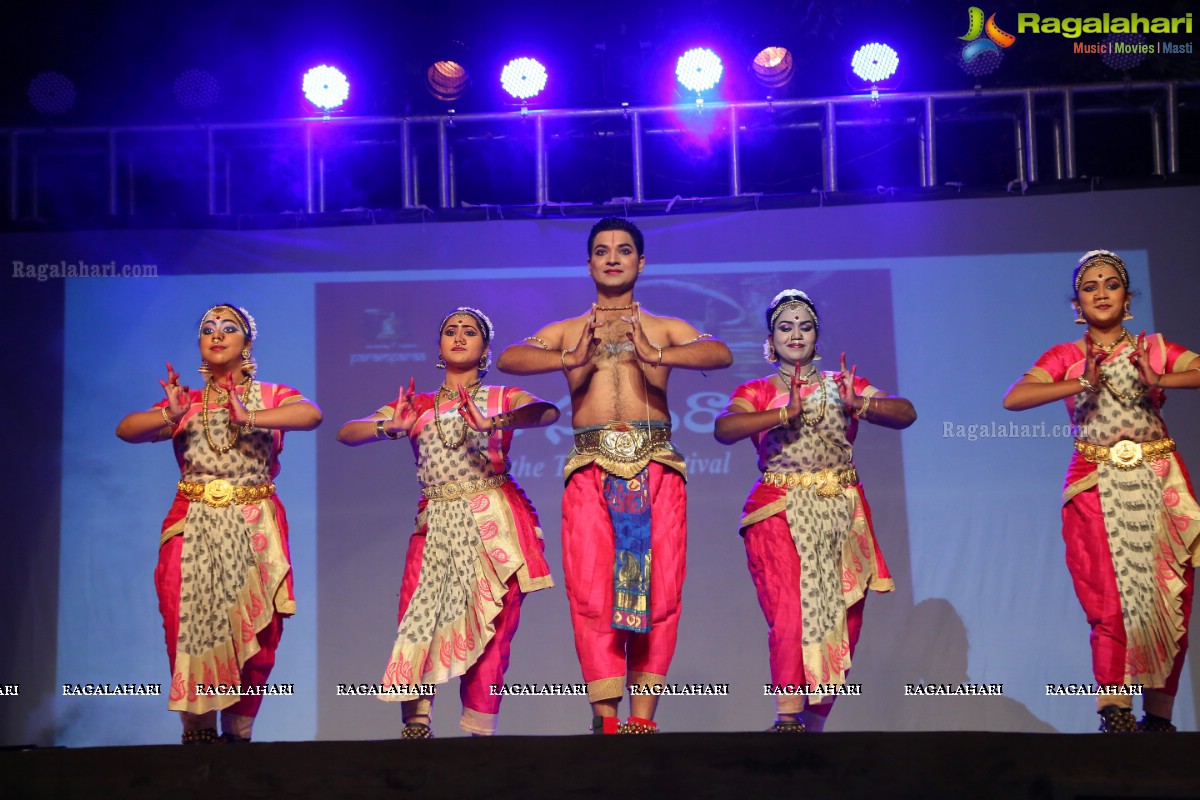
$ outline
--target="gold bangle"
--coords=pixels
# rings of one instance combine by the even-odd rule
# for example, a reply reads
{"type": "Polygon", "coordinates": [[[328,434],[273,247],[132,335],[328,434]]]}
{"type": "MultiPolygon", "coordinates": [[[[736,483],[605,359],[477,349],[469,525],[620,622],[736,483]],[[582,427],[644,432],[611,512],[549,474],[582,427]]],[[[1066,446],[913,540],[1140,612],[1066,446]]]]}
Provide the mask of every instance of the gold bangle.
{"type": "Polygon", "coordinates": [[[777,427],[788,427],[790,422],[789,413],[786,405],[779,408],[779,423],[777,427]]]}
{"type": "Polygon", "coordinates": [[[248,411],[248,418],[246,422],[241,425],[242,433],[246,434],[250,433],[255,427],[255,418],[256,410],[252,409],[248,411]]]}
{"type": "Polygon", "coordinates": [[[1095,393],[1099,391],[1098,387],[1091,383],[1085,378],[1085,377],[1081,376],[1077,379],[1081,386],[1090,392],[1095,393]]]}
{"type": "Polygon", "coordinates": [[[863,396],[862,398],[864,402],[862,408],[857,410],[852,410],[852,416],[858,419],[865,419],[869,411],[871,400],[871,396],[863,396]]]}
{"type": "Polygon", "coordinates": [[[169,415],[166,406],[160,408],[163,419],[167,426],[173,429],[177,427],[178,422],[171,419],[169,415]]]}
{"type": "Polygon", "coordinates": [[[561,360],[562,366],[564,373],[569,373],[569,369],[566,363],[565,358],[568,351],[564,348],[560,353],[561,360]]]}
{"type": "Polygon", "coordinates": [[[535,342],[540,345],[542,349],[548,350],[551,349],[548,343],[542,339],[536,336],[528,336],[524,338],[524,341],[530,341],[535,342]]]}
{"type": "Polygon", "coordinates": [[[386,420],[382,419],[376,421],[375,428],[375,439],[383,439],[386,433],[384,428],[386,420]]]}
{"type": "Polygon", "coordinates": [[[658,354],[658,358],[655,366],[658,367],[662,365],[663,349],[662,347],[657,347],[658,354]]]}

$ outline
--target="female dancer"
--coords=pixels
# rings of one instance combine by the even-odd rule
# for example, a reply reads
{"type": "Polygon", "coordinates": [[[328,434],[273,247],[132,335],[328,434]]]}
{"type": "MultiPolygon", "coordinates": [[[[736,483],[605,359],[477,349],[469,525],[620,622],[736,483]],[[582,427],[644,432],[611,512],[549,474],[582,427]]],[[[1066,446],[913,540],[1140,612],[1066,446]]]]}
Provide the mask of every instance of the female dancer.
{"type": "Polygon", "coordinates": [[[337,434],[340,442],[351,445],[408,437],[413,447],[422,494],[418,507],[417,529],[410,540],[401,587],[397,638],[384,676],[381,699],[401,701],[405,738],[431,738],[432,687],[460,674],[461,728],[474,735],[494,734],[501,697],[490,692],[491,685],[502,684],[524,594],[552,586],[535,509],[508,473],[512,429],[553,425],[560,413],[555,406],[514,387],[484,386],[480,381],[490,362],[489,347],[494,332],[490,320],[477,309],[460,307],[445,317],[439,328],[440,367],[446,369],[446,381],[433,394],[416,394],[413,380],[397,399],[369,417],[345,423],[337,434]]]}
{"type": "Polygon", "coordinates": [[[771,732],[821,731],[849,667],[861,626],[865,591],[888,592],[895,587],[875,541],[870,513],[852,459],[852,446],[860,419],[900,430],[911,425],[917,416],[909,400],[885,395],[846,367],[843,353],[840,372],[819,372],[814,364],[821,325],[814,305],[805,293],[789,288],[776,296],[765,311],[768,337],[763,350],[768,361],[779,364],[776,374],[738,386],[716,421],[715,438],[726,445],[751,437],[763,477],[755,484],[745,504],[741,524],[748,564],[768,626],[770,671],[776,694],[776,719],[771,732]]]}
{"type": "Polygon", "coordinates": [[[1175,731],[1170,721],[1185,653],[1200,530],[1199,513],[1187,473],[1160,415],[1164,388],[1200,388],[1200,366],[1196,354],[1157,335],[1133,337],[1125,328],[1131,295],[1125,263],[1113,252],[1095,249],[1080,258],[1073,277],[1075,321],[1088,326],[1083,338],[1051,347],[1006,394],[1004,408],[1020,411],[1063,399],[1077,436],[1064,490],[1062,515],[1067,564],[1091,629],[1093,672],[1101,690],[1097,706],[1103,732],[1175,731]],[[1132,715],[1131,685],[1144,685],[1144,716],[1139,723],[1132,715]]]}
{"type": "Polygon", "coordinates": [[[117,427],[117,436],[130,443],[172,441],[181,473],[176,498],[163,523],[155,578],[172,676],[168,707],[181,713],[184,744],[217,741],[216,711],[221,711],[222,741],[249,742],[262,694],[239,695],[239,688],[262,687],[271,672],[285,617],[295,612],[286,517],[272,481],[279,474],[284,431],[316,429],[322,418],[319,408],[290,387],[254,380],[256,365],[251,353],[258,336],[255,321],[245,310],[227,303],[206,310],[199,324],[199,344],[205,385],[199,392],[182,385],[169,362],[167,380],[159,381],[167,396],[150,410],[128,414],[117,427]]]}

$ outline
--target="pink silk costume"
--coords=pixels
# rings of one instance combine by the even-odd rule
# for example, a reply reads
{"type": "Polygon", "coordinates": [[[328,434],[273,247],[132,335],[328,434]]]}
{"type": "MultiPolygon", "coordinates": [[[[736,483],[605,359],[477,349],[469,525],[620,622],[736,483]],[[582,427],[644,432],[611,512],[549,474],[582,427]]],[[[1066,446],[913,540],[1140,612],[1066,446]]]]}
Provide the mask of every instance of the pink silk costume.
{"type": "MultiPolygon", "coordinates": [[[[278,496],[216,509],[178,493],[162,525],[155,579],[172,677],[168,708],[194,714],[217,710],[253,721],[261,705],[262,695],[198,694],[197,687],[217,685],[264,686],[273,667],[285,617],[296,613],[286,514],[278,496]],[[201,549],[222,551],[224,573],[186,589],[184,584],[193,584],[180,562],[194,558],[201,549]],[[230,581],[239,585],[235,604],[218,609],[216,597],[230,581]],[[204,616],[221,619],[218,631],[197,629],[204,616]],[[190,623],[180,626],[181,607],[190,623]]],[[[181,480],[197,483],[223,478],[236,486],[256,486],[269,483],[279,474],[284,432],[258,428],[241,435],[233,451],[219,457],[209,446],[201,423],[202,391],[192,390],[190,406],[171,435],[181,480]]],[[[262,410],[304,400],[299,392],[286,386],[253,381],[244,400],[247,409],[262,410]]],[[[209,407],[209,427],[218,446],[229,442],[229,411],[225,408],[209,407]]],[[[152,408],[166,407],[165,398],[152,408]]]]}
{"type": "MultiPolygon", "coordinates": [[[[461,446],[448,450],[439,437],[434,418],[434,395],[421,393],[412,400],[418,416],[410,434],[419,480],[424,489],[406,557],[400,595],[397,637],[385,671],[381,700],[420,700],[416,714],[429,714],[432,701],[412,688],[421,684],[440,684],[460,675],[461,728],[469,733],[494,734],[502,696],[491,694],[491,686],[502,684],[524,594],[553,586],[535,509],[515,481],[507,479],[512,430],[490,435],[469,431],[461,446]],[[468,486],[466,492],[439,499],[435,487],[462,486],[474,481],[504,481],[498,485],[468,486]]],[[[486,387],[475,403],[488,418],[512,410],[514,401],[526,394],[513,387],[486,387]]],[[[440,405],[442,427],[450,442],[461,436],[464,424],[455,398],[440,405]]],[[[397,409],[395,401],[378,412],[390,419],[397,409]]]]}
{"type": "Polygon", "coordinates": [[[613,527],[604,490],[605,471],[596,463],[579,463],[587,457],[575,456],[567,464],[568,473],[562,501],[563,529],[562,535],[564,580],[569,601],[575,645],[590,703],[623,697],[627,677],[631,685],[662,685],[675,651],[686,567],[687,512],[684,461],[672,447],[659,446],[646,468],[650,500],[652,569],[650,575],[650,631],[642,633],[613,628],[614,604],[613,572],[615,551],[613,527]]]}
{"type": "MultiPolygon", "coordinates": [[[[866,591],[887,592],[895,588],[875,538],[870,511],[860,484],[845,486],[833,497],[819,497],[815,487],[767,485],[760,479],[753,487],[745,503],[740,524],[750,571],[769,628],[768,641],[772,684],[794,687],[836,686],[844,684],[860,631],[866,591]],[[811,609],[812,620],[805,619],[801,606],[811,609]],[[802,549],[811,553],[809,566],[801,556],[802,549]]],[[[788,428],[774,428],[751,435],[761,472],[793,473],[852,468],[852,445],[859,421],[844,414],[835,373],[822,373],[826,402],[825,414],[813,427],[793,418],[788,428]]],[[[731,395],[731,407],[743,413],[776,409],[786,406],[789,396],[768,377],[740,385],[731,395]]],[[[776,694],[778,713],[798,713],[806,707],[804,694],[776,694]]],[[[820,387],[815,384],[800,389],[805,401],[804,413],[811,419],[819,414],[820,387]]],[[[815,713],[827,714],[837,695],[813,694],[807,699],[815,713]]],[[[868,397],[878,392],[866,379],[855,378],[855,392],[868,397]]]]}
{"type": "MultiPolygon", "coordinates": [[[[1186,468],[1176,452],[1127,470],[1087,461],[1079,451],[1073,452],[1064,485],[1062,518],[1067,565],[1090,627],[1093,668],[1098,685],[1141,685],[1175,695],[1186,651],[1193,587],[1193,567],[1200,562],[1200,515],[1186,468]]],[[[1095,394],[1081,387],[1079,393],[1064,400],[1080,441],[1109,446],[1123,439],[1148,443],[1168,436],[1159,411],[1160,402],[1147,393],[1134,402],[1122,401],[1104,386],[1095,394]]],[[[1085,353],[1082,341],[1059,344],[1047,351],[1026,374],[1043,383],[1079,378],[1084,372],[1085,353]]],[[[1196,366],[1196,354],[1155,334],[1145,340],[1151,366],[1158,373],[1182,372],[1196,366]]],[[[1129,397],[1141,386],[1123,341],[1100,367],[1117,391],[1129,397]]],[[[1129,696],[1103,696],[1101,702],[1129,705],[1129,696]]]]}

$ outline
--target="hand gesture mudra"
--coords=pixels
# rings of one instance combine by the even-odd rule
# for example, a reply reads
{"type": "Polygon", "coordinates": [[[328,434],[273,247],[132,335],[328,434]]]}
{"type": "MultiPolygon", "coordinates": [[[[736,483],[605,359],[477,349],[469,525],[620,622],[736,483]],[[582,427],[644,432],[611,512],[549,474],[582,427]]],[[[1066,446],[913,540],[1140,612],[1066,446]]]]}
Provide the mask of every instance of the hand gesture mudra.
{"type": "Polygon", "coordinates": [[[383,427],[388,434],[395,434],[401,432],[408,434],[417,417],[412,401],[415,394],[415,381],[411,376],[407,389],[402,388],[398,390],[396,409],[391,419],[386,420],[383,427]]]}
{"type": "Polygon", "coordinates": [[[160,379],[159,383],[165,391],[167,402],[166,410],[169,417],[177,422],[185,414],[191,403],[189,387],[179,385],[179,374],[175,372],[171,363],[167,362],[168,375],[166,382],[160,379]]]}
{"type": "Polygon", "coordinates": [[[460,384],[458,388],[459,398],[459,413],[471,429],[477,432],[491,432],[492,428],[491,421],[481,413],[464,386],[460,384]]]}
{"type": "Polygon", "coordinates": [[[1089,331],[1085,336],[1086,351],[1084,365],[1083,379],[1093,386],[1093,391],[1099,391],[1100,381],[1102,376],[1100,366],[1106,357],[1104,353],[1097,349],[1089,331]]]}
{"type": "Polygon", "coordinates": [[[234,382],[232,375],[227,375],[218,387],[227,393],[228,399],[226,406],[230,415],[231,422],[238,425],[243,425],[249,422],[249,413],[237,391],[238,387],[234,382]]]}
{"type": "Polygon", "coordinates": [[[858,396],[855,389],[856,365],[851,366],[847,372],[845,352],[840,356],[840,370],[837,381],[840,398],[847,413],[854,413],[857,409],[858,396]]]}
{"type": "MultiPolygon", "coordinates": [[[[804,409],[804,399],[800,393],[801,388],[805,386],[808,382],[801,379],[798,368],[792,374],[788,382],[789,392],[789,401],[787,407],[787,412],[789,420],[794,421],[800,419],[804,409]]],[[[821,379],[820,373],[816,373],[815,377],[819,380],[821,379]]]]}
{"type": "Polygon", "coordinates": [[[1136,368],[1139,381],[1149,389],[1158,388],[1162,375],[1156,372],[1150,362],[1145,340],[1145,330],[1139,333],[1135,345],[1131,349],[1128,356],[1129,360],[1136,368]]]}
{"type": "Polygon", "coordinates": [[[591,361],[600,344],[600,337],[596,331],[606,324],[598,319],[597,303],[593,303],[578,341],[572,349],[567,350],[563,357],[563,365],[570,370],[584,366],[591,361]]]}
{"type": "Polygon", "coordinates": [[[654,366],[658,366],[660,361],[660,348],[650,342],[642,327],[640,315],[640,303],[635,303],[634,313],[628,317],[620,317],[631,326],[626,333],[626,337],[633,345],[635,355],[639,361],[654,366]]]}

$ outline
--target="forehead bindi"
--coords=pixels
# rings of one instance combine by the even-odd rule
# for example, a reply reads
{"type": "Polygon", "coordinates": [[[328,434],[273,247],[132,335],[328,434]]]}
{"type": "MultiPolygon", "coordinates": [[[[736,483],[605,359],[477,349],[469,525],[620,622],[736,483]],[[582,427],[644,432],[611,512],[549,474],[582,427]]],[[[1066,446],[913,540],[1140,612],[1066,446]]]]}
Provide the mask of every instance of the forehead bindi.
{"type": "Polygon", "coordinates": [[[1113,279],[1120,279],[1115,269],[1107,266],[1092,267],[1085,271],[1082,283],[1086,283],[1094,281],[1103,282],[1113,279]]]}
{"type": "Polygon", "coordinates": [[[231,314],[227,315],[222,312],[214,312],[204,319],[204,324],[217,324],[227,322],[238,325],[238,321],[231,314]]]}
{"type": "Polygon", "coordinates": [[[794,309],[788,309],[782,312],[776,322],[777,326],[782,323],[790,323],[795,325],[802,324],[806,322],[813,322],[813,318],[810,312],[803,307],[794,309]]]}

